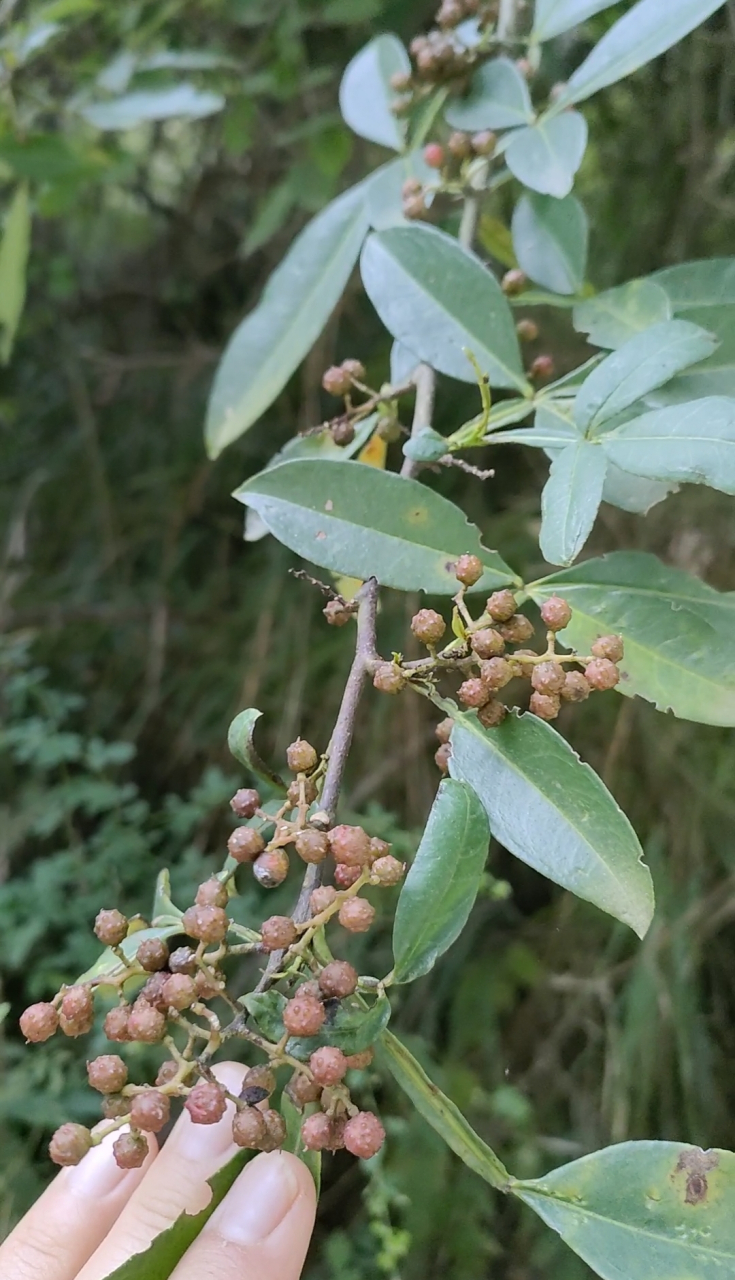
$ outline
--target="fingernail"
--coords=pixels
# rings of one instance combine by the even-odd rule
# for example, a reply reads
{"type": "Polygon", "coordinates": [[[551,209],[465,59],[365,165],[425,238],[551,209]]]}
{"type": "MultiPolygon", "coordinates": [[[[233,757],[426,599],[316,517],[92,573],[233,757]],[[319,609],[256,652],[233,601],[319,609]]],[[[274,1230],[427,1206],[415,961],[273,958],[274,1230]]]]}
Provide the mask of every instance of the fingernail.
{"type": "Polygon", "coordinates": [[[130,1172],[119,1167],[114,1159],[113,1144],[120,1132],[119,1130],[105,1137],[101,1143],[90,1150],[78,1165],[65,1170],[63,1174],[67,1188],[77,1195],[88,1197],[105,1196],[116,1190],[124,1180],[130,1176],[130,1172]]]}
{"type": "Polygon", "coordinates": [[[286,1216],[297,1198],[299,1185],[288,1160],[278,1152],[260,1155],[250,1163],[238,1178],[210,1221],[210,1226],[230,1242],[245,1245],[252,1245],[263,1241],[274,1232],[286,1216]]]}

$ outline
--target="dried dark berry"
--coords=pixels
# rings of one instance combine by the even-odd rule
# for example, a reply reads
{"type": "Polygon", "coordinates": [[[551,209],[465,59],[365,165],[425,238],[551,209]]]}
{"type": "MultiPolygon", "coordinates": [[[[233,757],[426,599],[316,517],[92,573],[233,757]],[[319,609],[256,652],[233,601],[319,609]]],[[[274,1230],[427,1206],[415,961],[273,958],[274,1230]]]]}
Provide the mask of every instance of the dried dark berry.
{"type": "Polygon", "coordinates": [[[287,1087],[287,1092],[295,1104],[300,1108],[319,1099],[321,1092],[321,1087],[304,1072],[295,1071],[287,1087]]]}
{"type": "Polygon", "coordinates": [[[276,1150],[284,1145],[287,1135],[287,1129],[285,1121],[279,1112],[274,1109],[267,1109],[263,1114],[266,1130],[265,1137],[261,1140],[260,1149],[267,1152],[276,1150]]]}
{"type": "Polygon", "coordinates": [[[330,427],[330,432],[332,439],[336,445],[343,447],[350,445],[353,441],[355,437],[355,428],[352,422],[346,417],[342,417],[333,422],[330,427]]]}
{"type": "Polygon", "coordinates": [[[243,1089],[259,1088],[263,1091],[264,1097],[268,1097],[275,1091],[277,1082],[273,1070],[265,1064],[259,1064],[249,1069],[243,1081],[243,1089]]]}

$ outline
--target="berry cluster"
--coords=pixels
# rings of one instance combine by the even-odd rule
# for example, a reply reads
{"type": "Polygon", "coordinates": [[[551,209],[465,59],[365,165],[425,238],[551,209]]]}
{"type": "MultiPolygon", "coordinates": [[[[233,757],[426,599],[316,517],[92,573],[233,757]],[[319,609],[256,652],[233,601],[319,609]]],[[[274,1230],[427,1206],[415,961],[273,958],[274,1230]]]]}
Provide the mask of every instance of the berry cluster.
{"type": "Polygon", "coordinates": [[[224,1116],[228,1101],[234,1105],[233,1139],[239,1146],[268,1151],[281,1146],[287,1130],[277,1105],[271,1106],[282,1068],[290,1073],[285,1087],[292,1102],[303,1112],[302,1139],[306,1149],[346,1149],[364,1159],[378,1152],[385,1136],[379,1118],[354,1106],[346,1079],[349,1071],[369,1066],[372,1049],[350,1054],[331,1042],[344,1000],[349,1000],[351,1016],[370,1010],[367,997],[383,989],[375,978],[362,981],[350,962],[318,956],[313,941],[333,918],[349,933],[365,933],[373,923],[376,908],[360,893],[365,886],[386,887],[398,884],[406,871],[386,842],[351,824],[330,825],[327,815],[318,808],[324,765],[310,743],[298,738],[287,750],[287,764],[296,776],[278,813],[266,813],[257,790],[243,788],[232,797],[231,808],[244,822],[231,833],[224,870],[200,884],[193,904],[181,914],[181,938],[168,941],[147,929],[135,947],[136,928],[118,909],[101,909],[93,926],[98,940],[112,950],[118,967],[63,989],[51,1001],[31,1005],[19,1022],[26,1041],[43,1042],[59,1031],[74,1038],[92,1029],[98,988],[117,988],[118,1002],[104,1017],[104,1032],[112,1043],[163,1044],[168,1054],[152,1085],[130,1083],[125,1060],[116,1054],[104,1054],[88,1063],[88,1083],[101,1094],[104,1123],[95,1133],[79,1124],[63,1124],[51,1140],[50,1155],[58,1165],[75,1164],[109,1132],[120,1130],[112,1148],[120,1168],[138,1167],[147,1155],[146,1133],[158,1133],[169,1121],[172,1099],[180,1099],[194,1124],[214,1124],[224,1116]],[[273,915],[264,920],[258,935],[230,919],[227,909],[239,865],[249,863],[259,884],[268,889],[283,882],[293,855],[317,873],[303,918],[273,915]],[[228,989],[227,960],[250,952],[269,957],[257,991],[271,990],[281,1006],[278,1034],[265,1035],[256,1017],[242,1011],[248,997],[228,989]],[[236,1035],[255,1047],[265,1060],[249,1069],[239,1096],[232,1095],[213,1077],[209,1060],[224,1042],[236,1035]],[[303,1052],[298,1043],[316,1037],[323,1042],[303,1052]],[[333,883],[321,883],[325,863],[331,864],[333,883]]]}

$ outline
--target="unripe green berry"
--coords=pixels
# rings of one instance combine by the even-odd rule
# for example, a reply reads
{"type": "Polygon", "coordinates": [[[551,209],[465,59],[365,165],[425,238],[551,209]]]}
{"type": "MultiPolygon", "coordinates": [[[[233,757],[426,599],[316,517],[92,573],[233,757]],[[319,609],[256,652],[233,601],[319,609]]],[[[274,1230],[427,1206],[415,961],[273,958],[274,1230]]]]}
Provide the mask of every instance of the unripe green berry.
{"type": "Polygon", "coordinates": [[[470,587],[474,585],[479,581],[483,574],[484,568],[480,559],[476,555],[470,554],[463,554],[458,559],[454,567],[454,573],[457,580],[465,586],[470,587]]]}
{"type": "Polygon", "coordinates": [[[422,609],[411,619],[411,630],[416,638],[422,643],[428,646],[433,646],[441,640],[446,630],[446,623],[439,613],[431,609],[422,609]]]}
{"type": "Polygon", "coordinates": [[[541,617],[547,629],[555,632],[564,629],[572,618],[572,611],[567,601],[555,594],[543,602],[540,608],[541,617]]]}

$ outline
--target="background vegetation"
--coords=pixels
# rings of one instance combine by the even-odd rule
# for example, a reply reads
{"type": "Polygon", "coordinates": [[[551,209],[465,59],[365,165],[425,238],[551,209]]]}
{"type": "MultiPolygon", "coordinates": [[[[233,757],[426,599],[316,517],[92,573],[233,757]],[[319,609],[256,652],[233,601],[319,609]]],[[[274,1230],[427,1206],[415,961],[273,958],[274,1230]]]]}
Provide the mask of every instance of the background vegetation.
{"type": "MultiPolygon", "coordinates": [[[[315,351],[264,420],[215,463],[205,461],[201,429],[212,370],[227,337],[304,221],[362,173],[371,148],[350,136],[338,117],[335,94],[344,63],[374,33],[391,28],[407,39],[432,19],[425,0],[62,0],[43,6],[4,0],[0,5],[0,196],[5,209],[19,180],[28,179],[34,213],[27,302],[11,362],[0,374],[3,541],[0,610],[2,726],[0,730],[0,1000],[7,1015],[0,1028],[0,1235],[28,1205],[51,1173],[44,1148],[51,1127],[93,1114],[81,1066],[95,1045],[53,1041],[28,1055],[15,1030],[19,1011],[86,967],[98,949],[89,927],[100,904],[146,911],[155,873],[166,864],[183,891],[221,856],[236,769],[224,746],[227,723],[243,705],[263,708],[261,741],[275,759],[298,732],[325,746],[350,655],[343,635],[324,626],[315,591],[286,573],[294,560],[270,538],[244,544],[241,511],[228,494],[293,434],[322,417],[320,372],[336,358],[358,354],[378,379],[387,372],[388,343],[366,301],[351,291],[315,351]],[[104,101],[127,77],[136,93],[180,85],[225,99],[221,110],[107,131],[90,124],[89,102],[104,101]]],[[[442,1085],[521,1177],[628,1136],[735,1145],[735,743],[731,732],[672,720],[611,693],[584,706],[564,729],[613,790],[638,830],[657,884],[657,917],[645,942],[494,849],[492,871],[511,883],[505,899],[489,883],[466,932],[434,973],[405,991],[394,1018],[416,1053],[434,1062],[442,1085]]],[[[730,251],[735,200],[735,11],[730,7],[660,60],[587,104],[591,143],[575,188],[592,216],[591,281],[599,288],[673,262],[730,251]]],[[[578,1280],[592,1273],[520,1206],[498,1203],[387,1086],[376,1098],[391,1139],[368,1183],[358,1165],[331,1160],[308,1280],[453,1277],[457,1280],[578,1280]]],[[[436,780],[431,713],[420,701],[367,698],[350,767],[347,807],[405,850],[427,813],[436,780]]],[[[682,491],[643,520],[604,506],[587,554],[635,545],[732,589],[735,535],[729,500],[705,488],[682,491]]],[[[505,450],[494,483],[452,473],[441,480],[525,577],[535,572],[542,458],[505,450]]],[[[562,369],[585,355],[563,312],[547,312],[538,349],[553,351],[562,369]]],[[[416,601],[395,596],[385,605],[386,646],[401,646],[416,601]]],[[[612,20],[609,13],[559,41],[559,79],[585,40],[612,20]]],[[[372,931],[367,968],[380,973],[389,934],[372,931]]],[[[438,410],[460,422],[457,383],[438,410]]],[[[245,919],[257,910],[256,888],[239,905],[245,919]]]]}

